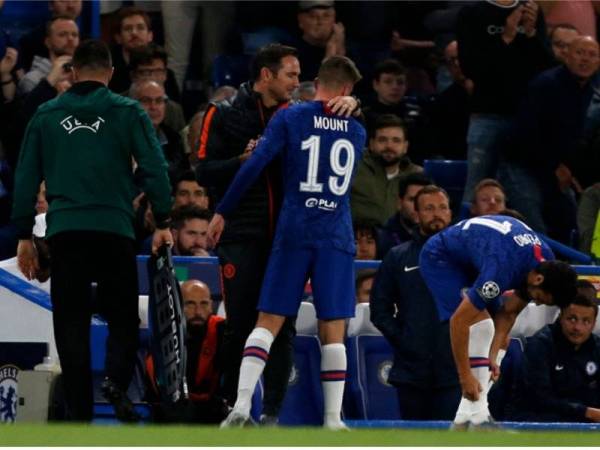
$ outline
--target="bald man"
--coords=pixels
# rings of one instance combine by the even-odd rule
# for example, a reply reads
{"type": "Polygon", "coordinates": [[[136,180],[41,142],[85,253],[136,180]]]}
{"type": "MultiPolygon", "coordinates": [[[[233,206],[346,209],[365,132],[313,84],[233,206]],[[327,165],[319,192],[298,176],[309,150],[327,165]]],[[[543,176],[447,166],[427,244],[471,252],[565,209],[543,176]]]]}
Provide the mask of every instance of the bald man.
{"type": "Polygon", "coordinates": [[[564,64],[543,72],[530,83],[526,96],[521,106],[516,124],[514,144],[508,157],[511,165],[504,171],[500,171],[499,180],[505,187],[510,206],[525,215],[526,223],[535,230],[543,232],[564,243],[570,243],[571,231],[576,228],[576,205],[572,194],[591,184],[597,177],[597,162],[593,160],[593,152],[585,151],[580,144],[584,139],[584,131],[587,116],[594,92],[591,80],[596,73],[600,63],[600,53],[598,42],[590,36],[578,36],[571,41],[564,64]]]}
{"type": "Polygon", "coordinates": [[[149,355],[146,359],[146,365],[150,387],[147,394],[148,400],[153,405],[153,420],[160,422],[174,422],[219,423],[227,415],[227,408],[220,392],[223,353],[222,346],[224,323],[224,319],[213,314],[212,301],[210,290],[206,284],[198,280],[187,280],[181,286],[183,307],[186,320],[186,339],[185,346],[187,353],[187,381],[190,394],[187,402],[183,401],[174,405],[168,405],[160,404],[156,393],[153,361],[149,355]]]}

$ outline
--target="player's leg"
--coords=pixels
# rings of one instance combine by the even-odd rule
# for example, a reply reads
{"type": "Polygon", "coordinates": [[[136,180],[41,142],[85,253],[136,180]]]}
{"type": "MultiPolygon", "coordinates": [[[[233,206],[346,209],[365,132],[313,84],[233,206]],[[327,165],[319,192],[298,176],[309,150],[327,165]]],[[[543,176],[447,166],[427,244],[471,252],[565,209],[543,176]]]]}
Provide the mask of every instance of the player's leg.
{"type": "Polygon", "coordinates": [[[469,344],[469,358],[472,373],[482,387],[478,400],[471,402],[470,409],[470,422],[475,425],[490,421],[491,417],[489,412],[488,401],[488,395],[490,375],[489,353],[494,334],[494,324],[492,320],[489,316],[485,319],[477,322],[470,327],[469,344]]]}
{"type": "Polygon", "coordinates": [[[258,308],[260,312],[256,325],[248,337],[244,348],[239,377],[237,397],[233,410],[221,426],[229,426],[242,425],[248,420],[250,413],[251,399],[258,380],[263,372],[268,359],[272,343],[283,325],[287,317],[296,316],[307,275],[307,268],[310,261],[310,253],[302,251],[280,251],[272,252],[264,279],[258,308]]]}
{"type": "Polygon", "coordinates": [[[346,375],[347,362],[344,342],[345,320],[354,316],[355,308],[354,263],[352,255],[340,251],[329,249],[315,250],[316,257],[311,274],[311,279],[317,315],[319,319],[319,334],[322,346],[321,367],[321,376],[324,398],[324,426],[333,429],[347,429],[341,419],[341,411],[346,375]]]}

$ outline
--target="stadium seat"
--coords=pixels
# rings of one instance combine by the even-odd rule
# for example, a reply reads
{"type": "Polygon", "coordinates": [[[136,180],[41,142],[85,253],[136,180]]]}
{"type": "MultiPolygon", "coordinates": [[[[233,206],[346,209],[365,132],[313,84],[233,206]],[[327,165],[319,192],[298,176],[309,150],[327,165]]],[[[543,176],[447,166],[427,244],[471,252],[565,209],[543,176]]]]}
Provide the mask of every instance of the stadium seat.
{"type": "Polygon", "coordinates": [[[214,57],[212,69],[212,83],[215,88],[227,85],[236,87],[249,79],[249,72],[250,56],[246,55],[235,55],[221,54],[214,57]]]}
{"type": "Polygon", "coordinates": [[[396,419],[400,418],[400,414],[396,390],[386,382],[393,362],[393,350],[387,341],[375,327],[370,320],[370,308],[368,303],[356,304],[356,315],[349,323],[346,344],[348,362],[346,387],[344,402],[344,417],[348,419],[360,419],[371,420],[396,419]]]}
{"type": "Polygon", "coordinates": [[[323,401],[320,377],[320,367],[321,353],[320,344],[317,336],[299,335],[294,338],[294,363],[288,384],[288,388],[279,416],[279,423],[283,425],[322,425],[323,409],[323,401]]]}
{"type": "Polygon", "coordinates": [[[377,336],[381,336],[381,332],[374,326],[370,319],[370,307],[369,303],[357,303],[355,311],[355,317],[351,318],[348,324],[347,336],[351,337],[360,335],[377,336]]]}
{"type": "Polygon", "coordinates": [[[528,337],[534,334],[543,327],[548,324],[553,322],[557,314],[558,308],[554,306],[538,305],[534,303],[529,303],[521,312],[517,317],[510,334],[511,337],[516,337],[521,338],[528,337]]]}
{"type": "Polygon", "coordinates": [[[301,302],[296,321],[296,331],[298,335],[302,335],[315,336],[318,334],[318,326],[315,307],[312,303],[308,302],[301,302]]]}
{"type": "Polygon", "coordinates": [[[455,215],[459,213],[467,176],[467,160],[425,160],[423,165],[425,174],[434,180],[435,184],[443,188],[448,192],[452,209],[455,215]]]}

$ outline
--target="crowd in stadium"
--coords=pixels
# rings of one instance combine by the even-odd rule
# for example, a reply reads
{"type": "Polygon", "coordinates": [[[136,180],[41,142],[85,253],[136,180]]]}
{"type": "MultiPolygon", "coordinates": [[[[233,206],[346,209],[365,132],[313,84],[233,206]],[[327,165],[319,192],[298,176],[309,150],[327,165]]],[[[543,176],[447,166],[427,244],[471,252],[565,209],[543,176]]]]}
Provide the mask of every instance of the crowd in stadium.
{"type": "MultiPolygon", "coordinates": [[[[80,0],[52,0],[46,3],[49,20],[15,31],[0,21],[0,54],[0,260],[14,257],[32,218],[65,206],[64,190],[69,182],[38,185],[35,210],[23,212],[23,191],[14,191],[15,181],[33,171],[33,160],[24,158],[22,148],[34,148],[34,132],[42,127],[38,107],[77,88],[72,59],[79,45],[91,36],[109,45],[114,70],[107,80],[111,92],[137,101],[148,117],[152,128],[122,128],[119,132],[158,142],[168,166],[165,174],[155,174],[155,163],[141,157],[130,165],[133,180],[131,254],[151,254],[159,231],[170,232],[174,256],[218,256],[225,300],[226,321],[213,313],[209,287],[201,281],[187,281],[183,287],[183,304],[188,327],[188,378],[194,407],[160,405],[151,357],[146,358],[149,400],[156,403],[155,420],[221,422],[237,399],[240,365],[257,319],[256,310],[282,202],[284,180],[277,162],[267,166],[230,214],[217,246],[209,236],[209,223],[236,174],[252,155],[269,123],[281,109],[316,98],[315,81],[322,62],[333,56],[347,56],[363,76],[351,93],[332,100],[328,130],[346,126],[335,117],[354,117],[367,131],[366,148],[349,187],[356,260],[383,260],[381,268],[356,271],[356,303],[370,303],[371,321],[391,344],[396,356],[387,381],[396,388],[403,420],[453,420],[462,397],[447,322],[440,324],[434,300],[419,270],[419,255],[428,238],[460,220],[500,214],[518,218],[534,231],[596,258],[600,256],[600,49],[597,39],[597,2],[509,0],[433,2],[307,1],[292,2],[100,1],[100,36],[93,36],[82,14],[85,4],[80,0]],[[467,172],[457,192],[431,189],[434,184],[445,185],[427,166],[441,160],[461,161],[467,172]],[[165,201],[166,180],[171,192],[170,208],[165,201]]],[[[540,330],[525,346],[523,370],[516,379],[500,379],[489,393],[490,411],[497,420],[600,421],[600,338],[593,334],[598,309],[594,286],[583,283],[575,299],[563,305],[556,321],[540,330]]],[[[264,374],[265,386],[261,424],[276,425],[293,363],[294,317],[287,318],[273,338],[264,374]]],[[[127,367],[121,381],[115,374],[102,386],[105,397],[118,407],[117,416],[126,421],[139,420],[125,394],[132,367],[127,367]]],[[[49,247],[61,256],[86,247],[86,240],[63,242],[55,238],[49,247]]],[[[80,402],[74,420],[90,420],[91,403],[80,402]]],[[[83,125],[72,115],[59,123],[68,132],[83,125]]],[[[31,277],[44,281],[50,275],[47,266],[32,268],[31,277]]],[[[35,230],[37,252],[45,252],[44,231],[35,230]]],[[[99,240],[90,249],[123,244],[99,240]]],[[[110,180],[121,172],[96,174],[99,180],[110,180]]],[[[133,347],[117,352],[133,361],[133,347]]],[[[64,296],[70,285],[52,286],[64,296]]],[[[71,334],[59,338],[68,347],[71,334]]],[[[86,163],[73,156],[73,167],[86,163]]]]}

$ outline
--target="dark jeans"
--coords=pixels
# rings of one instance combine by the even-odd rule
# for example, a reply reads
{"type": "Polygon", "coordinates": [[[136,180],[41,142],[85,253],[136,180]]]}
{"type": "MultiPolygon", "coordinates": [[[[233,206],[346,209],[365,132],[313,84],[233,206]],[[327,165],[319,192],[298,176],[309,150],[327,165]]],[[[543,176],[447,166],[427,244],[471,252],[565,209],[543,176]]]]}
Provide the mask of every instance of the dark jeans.
{"type": "Polygon", "coordinates": [[[90,354],[91,283],[96,282],[101,313],[107,322],[109,331],[106,344],[105,372],[120,388],[126,391],[133,375],[139,336],[138,285],[135,249],[133,240],[115,234],[91,231],[74,231],[60,233],[50,238],[49,242],[51,255],[51,296],[53,307],[54,334],[63,375],[69,420],[86,421],[92,420],[93,408],[92,378],[90,354]]]}
{"type": "MultiPolygon", "coordinates": [[[[227,318],[224,339],[224,352],[227,356],[224,365],[224,395],[230,405],[234,404],[236,400],[240,366],[245,343],[256,323],[258,315],[257,306],[264,274],[270,251],[270,244],[262,240],[249,242],[221,244],[217,250],[223,273],[224,301],[227,318]]],[[[264,371],[265,387],[263,402],[263,414],[277,416],[285,395],[293,361],[293,339],[295,335],[295,318],[287,318],[280,332],[272,344],[267,364],[264,371]]]]}
{"type": "Polygon", "coordinates": [[[400,408],[400,412],[402,420],[453,420],[457,411],[461,396],[461,390],[459,385],[440,388],[427,387],[423,388],[408,384],[400,384],[396,386],[400,408]]]}

